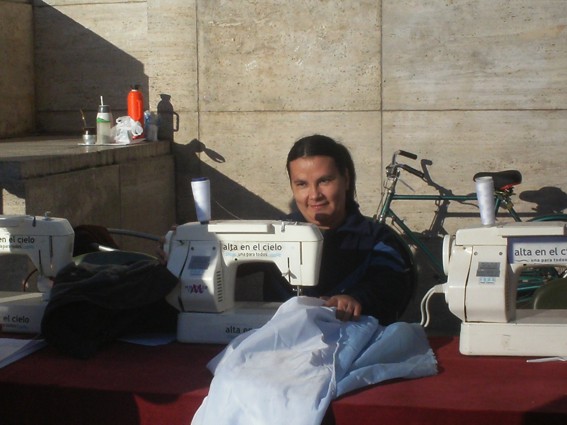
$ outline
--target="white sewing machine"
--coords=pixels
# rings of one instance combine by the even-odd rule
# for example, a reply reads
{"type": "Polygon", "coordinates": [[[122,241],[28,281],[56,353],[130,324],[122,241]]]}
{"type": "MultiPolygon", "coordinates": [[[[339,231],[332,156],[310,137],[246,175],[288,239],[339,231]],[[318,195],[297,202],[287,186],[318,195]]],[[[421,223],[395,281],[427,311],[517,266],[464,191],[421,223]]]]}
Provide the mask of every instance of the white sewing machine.
{"type": "Polygon", "coordinates": [[[516,294],[518,279],[524,267],[567,266],[567,234],[566,223],[556,222],[526,222],[457,230],[455,237],[445,237],[443,252],[445,270],[449,280],[442,286],[450,311],[462,320],[460,338],[460,353],[470,355],[494,355],[567,356],[567,310],[550,310],[516,309],[516,294]]]}
{"type": "Polygon", "coordinates": [[[48,298],[53,279],[59,270],[72,262],[74,239],[74,231],[66,219],[49,217],[47,214],[43,217],[24,215],[0,215],[0,255],[19,254],[27,255],[38,271],[37,284],[39,292],[0,292],[0,322],[3,331],[14,332],[38,332],[45,305],[48,298]]]}
{"type": "Polygon", "coordinates": [[[322,248],[322,236],[318,228],[312,224],[274,221],[226,220],[202,224],[197,222],[184,224],[167,234],[164,248],[168,255],[168,269],[180,279],[180,285],[166,297],[171,305],[179,309],[177,339],[182,342],[227,343],[237,335],[262,326],[272,317],[280,303],[234,303],[237,265],[248,262],[274,262],[290,284],[300,290],[301,286],[315,286],[318,280],[322,248]]]}

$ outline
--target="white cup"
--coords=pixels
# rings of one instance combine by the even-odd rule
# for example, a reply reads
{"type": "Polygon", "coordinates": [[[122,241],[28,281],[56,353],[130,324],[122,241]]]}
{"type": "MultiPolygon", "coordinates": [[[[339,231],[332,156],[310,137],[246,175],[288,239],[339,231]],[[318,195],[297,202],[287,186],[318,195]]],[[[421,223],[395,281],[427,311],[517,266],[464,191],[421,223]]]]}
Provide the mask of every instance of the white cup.
{"type": "Polygon", "coordinates": [[[494,186],[493,179],[489,175],[484,177],[478,177],[475,181],[476,190],[481,219],[481,223],[486,226],[491,226],[495,224],[495,209],[494,186]]]}
{"type": "Polygon", "coordinates": [[[211,219],[210,185],[210,180],[205,177],[198,178],[192,179],[191,184],[197,217],[198,221],[201,223],[208,223],[211,219]]]}

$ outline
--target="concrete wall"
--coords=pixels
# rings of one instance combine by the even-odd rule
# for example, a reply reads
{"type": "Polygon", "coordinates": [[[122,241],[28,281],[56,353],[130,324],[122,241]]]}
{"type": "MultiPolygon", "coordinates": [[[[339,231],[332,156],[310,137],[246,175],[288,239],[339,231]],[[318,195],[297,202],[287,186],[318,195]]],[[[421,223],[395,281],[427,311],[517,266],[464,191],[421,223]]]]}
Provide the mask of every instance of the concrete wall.
{"type": "MultiPolygon", "coordinates": [[[[162,137],[175,139],[177,187],[177,219],[181,222],[194,219],[188,178],[203,174],[212,178],[215,218],[273,216],[289,210],[290,199],[284,168],[284,156],[295,139],[319,131],[341,140],[351,148],[358,166],[360,203],[365,214],[372,214],[377,207],[384,165],[396,149],[407,149],[430,161],[430,174],[436,185],[459,194],[474,191],[472,176],[476,171],[518,168],[525,174],[519,192],[536,203],[517,199],[517,206],[527,217],[537,209],[565,209],[567,173],[562,156],[567,130],[566,110],[567,102],[567,2],[555,0],[482,0],[451,2],[435,0],[363,0],[354,2],[309,0],[300,2],[194,0],[100,1],[55,0],[34,2],[37,115],[41,130],[77,131],[81,124],[78,109],[83,107],[92,120],[101,94],[118,115],[125,112],[125,98],[131,82],[143,85],[148,108],[162,110],[162,137]]],[[[435,205],[411,206],[401,204],[398,211],[420,230],[429,228],[435,205]]],[[[408,176],[407,184],[418,193],[432,189],[408,176]]],[[[458,225],[448,217],[444,224],[450,232],[458,225]]]]}
{"type": "Polygon", "coordinates": [[[25,133],[33,132],[35,128],[34,67],[33,32],[33,10],[29,1],[17,0],[0,0],[0,139],[25,133]]]}

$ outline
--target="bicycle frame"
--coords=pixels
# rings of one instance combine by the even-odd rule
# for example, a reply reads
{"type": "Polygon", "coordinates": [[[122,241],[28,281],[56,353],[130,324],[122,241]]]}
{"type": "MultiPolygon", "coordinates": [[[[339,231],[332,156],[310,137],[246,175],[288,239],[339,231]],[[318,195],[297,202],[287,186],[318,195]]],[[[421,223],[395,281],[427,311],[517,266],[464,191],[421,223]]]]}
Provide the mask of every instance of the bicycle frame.
{"type": "MultiPolygon", "coordinates": [[[[438,258],[422,240],[393,210],[391,206],[392,202],[397,200],[416,201],[431,201],[440,202],[455,201],[461,203],[478,200],[476,194],[466,195],[442,194],[412,194],[408,195],[396,193],[396,187],[402,169],[426,181],[425,174],[405,164],[396,163],[396,156],[400,154],[415,160],[417,155],[402,151],[397,151],[394,155],[392,162],[387,168],[387,179],[381,201],[375,217],[376,222],[385,223],[388,218],[398,227],[414,246],[421,250],[441,280],[447,280],[442,260],[438,258]]],[[[502,208],[513,220],[518,222],[523,221],[520,216],[515,210],[511,199],[514,194],[513,187],[495,191],[495,211],[497,215],[502,208]]],[[[567,221],[567,214],[555,214],[532,218],[528,221],[567,221]]]]}

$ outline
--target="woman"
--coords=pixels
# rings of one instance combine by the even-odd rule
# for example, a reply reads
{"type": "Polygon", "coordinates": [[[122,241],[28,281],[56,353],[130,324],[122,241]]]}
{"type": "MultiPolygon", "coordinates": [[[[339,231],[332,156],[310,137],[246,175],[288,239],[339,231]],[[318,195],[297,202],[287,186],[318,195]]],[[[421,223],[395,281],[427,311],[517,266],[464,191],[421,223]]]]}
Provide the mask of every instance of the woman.
{"type": "MultiPolygon", "coordinates": [[[[375,316],[383,326],[397,321],[407,306],[414,288],[414,279],[411,255],[395,233],[389,227],[372,222],[363,216],[356,201],[356,174],[354,164],[347,148],[329,137],[321,135],[314,135],[297,140],[288,154],[286,165],[293,196],[297,210],[288,216],[287,220],[314,223],[323,233],[324,241],[319,281],[317,286],[304,288],[302,294],[325,298],[326,306],[336,308],[336,316],[343,321],[357,320],[361,314],[375,316]]],[[[240,276],[256,271],[263,271],[265,276],[264,300],[269,301],[283,301],[294,295],[292,288],[273,264],[240,265],[238,272],[240,276]]],[[[167,257],[160,246],[157,253],[164,263],[167,257]]]]}
{"type": "MultiPolygon", "coordinates": [[[[298,300],[286,303],[271,321],[256,331],[247,334],[246,339],[235,340],[208,365],[214,376],[207,398],[199,408],[193,421],[194,425],[225,423],[321,423],[331,400],[349,391],[386,379],[415,376],[416,369],[423,376],[436,373],[436,362],[422,327],[416,324],[398,323],[385,329],[369,317],[362,318],[360,324],[338,324],[332,321],[332,311],[319,308],[321,304],[298,300]]],[[[327,297],[326,306],[335,307],[337,316],[343,320],[356,320],[361,314],[374,315],[382,325],[396,321],[405,308],[412,291],[410,257],[404,257],[404,251],[396,236],[388,227],[371,222],[361,215],[355,199],[355,169],[348,149],[328,137],[316,135],[297,140],[288,155],[287,169],[297,210],[288,218],[314,224],[320,228],[324,236],[322,260],[319,283],[310,295],[327,297]]]]}
{"type": "Polygon", "coordinates": [[[291,220],[313,223],[321,229],[324,239],[319,285],[306,289],[305,295],[319,296],[326,298],[326,305],[337,309],[337,317],[342,320],[356,320],[362,314],[375,316],[384,325],[398,320],[410,300],[414,284],[411,256],[396,234],[386,226],[372,222],[362,215],[356,201],[356,176],[354,164],[347,148],[329,137],[320,134],[299,139],[292,147],[287,157],[287,170],[297,211],[287,217],[291,220]]]}

